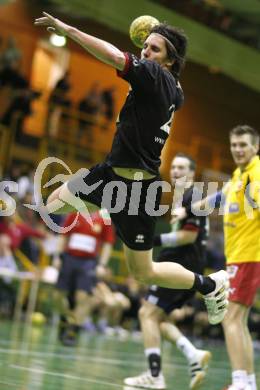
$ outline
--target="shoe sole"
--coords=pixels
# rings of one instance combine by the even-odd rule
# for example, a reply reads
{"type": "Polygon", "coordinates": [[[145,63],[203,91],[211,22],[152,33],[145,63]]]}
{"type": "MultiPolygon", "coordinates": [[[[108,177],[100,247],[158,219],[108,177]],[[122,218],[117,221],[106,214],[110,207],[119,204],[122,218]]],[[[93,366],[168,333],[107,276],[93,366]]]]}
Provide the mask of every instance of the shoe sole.
{"type": "Polygon", "coordinates": [[[203,371],[202,371],[198,373],[194,379],[193,383],[190,385],[190,389],[193,390],[194,390],[198,389],[204,380],[204,379],[206,375],[207,374],[203,371]]]}
{"type": "Polygon", "coordinates": [[[131,389],[137,388],[138,389],[145,389],[162,390],[166,390],[167,386],[166,385],[163,387],[153,387],[153,385],[145,385],[147,386],[143,385],[137,384],[136,385],[127,383],[124,380],[124,390],[128,390],[127,388],[129,387],[129,390],[131,389]]]}
{"type": "Polygon", "coordinates": [[[201,366],[203,369],[207,369],[210,361],[212,357],[212,353],[210,351],[206,351],[201,361],[200,362],[201,366]]]}
{"type": "Polygon", "coordinates": [[[128,384],[124,386],[124,390],[126,390],[127,387],[129,387],[129,390],[132,389],[136,388],[137,389],[145,389],[160,390],[166,390],[166,386],[164,387],[152,387],[152,385],[148,387],[149,386],[145,386],[145,387],[141,385],[130,385],[128,384]]]}
{"type": "Polygon", "coordinates": [[[195,377],[193,381],[191,382],[190,387],[191,390],[195,390],[199,388],[202,383],[203,382],[206,375],[206,372],[205,372],[207,369],[212,356],[211,352],[207,351],[206,351],[200,362],[199,362],[201,366],[203,371],[199,372],[198,373],[195,377]]]}
{"type": "MultiPolygon", "coordinates": [[[[219,289],[219,291],[223,290],[223,293],[225,290],[226,294],[226,306],[225,310],[223,310],[222,314],[219,318],[211,320],[208,318],[210,324],[212,325],[216,325],[222,322],[227,312],[228,301],[229,291],[230,284],[228,275],[227,275],[223,284],[222,288],[219,289]]],[[[227,274],[227,273],[225,270],[224,272],[227,274]]],[[[219,272],[221,272],[220,270],[219,272]]]]}

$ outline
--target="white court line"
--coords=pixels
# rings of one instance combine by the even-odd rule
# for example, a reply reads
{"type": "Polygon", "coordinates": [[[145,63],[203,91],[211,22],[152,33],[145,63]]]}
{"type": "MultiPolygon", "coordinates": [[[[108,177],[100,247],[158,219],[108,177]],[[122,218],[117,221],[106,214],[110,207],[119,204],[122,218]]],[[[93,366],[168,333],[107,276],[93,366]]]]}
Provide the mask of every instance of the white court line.
{"type": "MultiPolygon", "coordinates": [[[[82,355],[79,353],[83,351],[91,356],[93,353],[97,354],[99,347],[95,348],[89,348],[84,346],[80,347],[79,345],[75,351],[78,355],[73,354],[55,353],[41,352],[35,351],[37,352],[30,351],[30,354],[35,353],[41,355],[45,353],[46,357],[51,356],[55,356],[63,358],[65,360],[73,359],[76,360],[81,360],[86,358],[85,355],[86,354],[82,355]]],[[[141,348],[139,352],[127,351],[110,349],[106,349],[101,351],[103,359],[105,354],[112,355],[120,355],[122,360],[123,358],[125,362],[131,361],[124,359],[124,355],[127,357],[131,356],[131,360],[136,360],[139,358],[142,362],[143,351],[141,348]]],[[[174,357],[174,363],[181,366],[183,359],[176,354],[174,357]]],[[[214,366],[223,369],[228,369],[223,365],[223,361],[214,361],[214,366]]],[[[0,345],[2,344],[7,345],[12,343],[12,340],[0,340],[0,345]]],[[[164,366],[168,364],[172,366],[172,358],[170,355],[169,360],[165,360],[164,366]]],[[[41,346],[46,349],[46,343],[37,343],[39,349],[41,346]]],[[[68,348],[67,347],[59,346],[59,350],[60,349],[67,352],[68,348]]],[[[5,353],[6,349],[0,347],[0,351],[5,353]]],[[[167,350],[168,350],[172,347],[169,342],[167,350]]],[[[211,349],[213,354],[215,354],[213,350],[214,346],[211,349]]],[[[23,351],[19,349],[13,351],[23,351]]],[[[53,346],[51,343],[50,345],[53,350],[53,346]]],[[[29,354],[25,349],[25,353],[29,354]]]]}
{"type": "Polygon", "coordinates": [[[74,375],[64,374],[56,372],[41,370],[39,369],[29,368],[22,366],[11,364],[10,367],[20,370],[27,371],[35,373],[47,375],[69,379],[72,379],[90,383],[92,383],[115,387],[122,388],[122,384],[118,384],[110,382],[85,378],[79,377],[74,375]]]}
{"type": "Polygon", "coordinates": [[[20,389],[21,383],[15,382],[9,382],[0,380],[0,384],[3,384],[8,386],[19,387],[20,389]]]}
{"type": "MultiPolygon", "coordinates": [[[[17,349],[7,350],[0,348],[1,353],[9,354],[13,354],[23,356],[27,356],[36,357],[42,360],[45,358],[56,357],[65,360],[71,361],[71,359],[78,361],[89,361],[95,363],[103,363],[112,365],[123,366],[140,367],[141,364],[145,365],[145,361],[140,353],[139,360],[123,359],[125,360],[108,358],[96,356],[69,355],[64,356],[64,354],[46,352],[42,351],[25,351],[17,349]]],[[[176,361],[176,356],[175,360],[171,362],[170,361],[164,362],[164,367],[167,368],[172,369],[173,366],[185,369],[186,371],[186,364],[180,361],[176,361]]],[[[225,370],[228,371],[228,367],[215,366],[210,368],[216,371],[221,371],[225,370]]]]}
{"type": "MultiPolygon", "coordinates": [[[[122,361],[121,359],[115,359],[107,358],[103,356],[97,356],[79,355],[71,354],[65,355],[61,353],[50,352],[38,351],[32,351],[16,349],[8,349],[0,348],[0,352],[5,354],[27,356],[37,357],[41,358],[44,357],[46,358],[55,357],[70,361],[72,360],[79,361],[90,360],[94,360],[100,362],[111,362],[111,364],[118,364],[129,365],[129,363],[133,363],[134,366],[138,363],[133,362],[132,359],[122,361]]],[[[88,352],[96,352],[96,350],[85,350],[88,352]]],[[[141,361],[141,354],[137,355],[140,359],[141,361]]]]}
{"type": "MultiPolygon", "coordinates": [[[[113,354],[129,356],[130,354],[137,357],[141,355],[139,354],[143,352],[142,351],[141,349],[140,353],[136,352],[129,352],[121,350],[115,350],[105,349],[107,350],[102,350],[102,354],[105,354],[103,353],[109,354],[113,353],[113,354]]],[[[78,352],[82,352],[82,351],[90,353],[94,352],[96,353],[99,348],[90,348],[83,346],[82,347],[78,346],[76,350],[78,352]]],[[[14,344],[12,340],[0,340],[0,345],[2,345],[2,349],[0,346],[0,350],[4,349],[3,348],[3,345],[10,345],[14,344]]],[[[42,347],[45,348],[49,345],[45,343],[37,343],[38,348],[42,347]]],[[[56,347],[67,352],[68,348],[61,345],[56,347]]],[[[76,355],[74,354],[70,354],[66,356],[72,357],[76,355]]],[[[50,347],[53,348],[53,344],[49,344],[50,347]]],[[[22,346],[22,341],[21,344],[22,346]]]]}

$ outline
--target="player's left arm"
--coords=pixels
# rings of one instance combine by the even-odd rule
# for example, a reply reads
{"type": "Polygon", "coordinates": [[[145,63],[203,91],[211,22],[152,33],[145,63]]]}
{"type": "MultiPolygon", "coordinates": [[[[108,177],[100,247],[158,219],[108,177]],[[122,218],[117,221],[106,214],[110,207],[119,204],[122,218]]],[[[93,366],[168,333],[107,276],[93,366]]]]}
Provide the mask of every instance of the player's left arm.
{"type": "Polygon", "coordinates": [[[95,57],[101,61],[119,70],[123,70],[125,66],[126,60],[124,53],[110,43],[83,32],[74,27],[69,25],[43,11],[44,16],[35,20],[34,24],[37,26],[46,26],[48,31],[57,33],[66,36],[70,38],[80,45],[87,51],[95,57]]]}
{"type": "Polygon", "coordinates": [[[101,252],[99,258],[99,265],[106,267],[111,256],[113,245],[110,243],[106,243],[106,242],[102,244],[101,252]]]}
{"type": "Polygon", "coordinates": [[[108,273],[108,270],[107,265],[110,259],[112,252],[113,247],[115,240],[115,233],[110,219],[110,225],[105,223],[109,221],[110,217],[107,211],[108,210],[102,210],[100,211],[100,215],[102,215],[104,224],[103,226],[102,237],[103,244],[102,245],[96,272],[98,277],[102,279],[106,277],[108,273]]]}
{"type": "Polygon", "coordinates": [[[182,229],[180,230],[167,233],[160,234],[154,237],[154,246],[165,246],[176,247],[194,243],[196,240],[198,236],[198,230],[190,230],[182,229]]]}
{"type": "Polygon", "coordinates": [[[248,185],[247,185],[245,193],[247,197],[249,202],[254,209],[258,209],[259,212],[260,210],[260,174],[258,174],[253,177],[250,177],[250,179],[248,185]]]}
{"type": "Polygon", "coordinates": [[[208,196],[200,200],[182,207],[177,208],[172,210],[171,214],[172,216],[171,220],[171,224],[177,223],[177,222],[186,218],[191,214],[195,215],[203,209],[205,213],[206,212],[210,213],[214,209],[220,207],[220,205],[224,203],[230,187],[230,182],[226,182],[223,187],[222,190],[208,196]]]}

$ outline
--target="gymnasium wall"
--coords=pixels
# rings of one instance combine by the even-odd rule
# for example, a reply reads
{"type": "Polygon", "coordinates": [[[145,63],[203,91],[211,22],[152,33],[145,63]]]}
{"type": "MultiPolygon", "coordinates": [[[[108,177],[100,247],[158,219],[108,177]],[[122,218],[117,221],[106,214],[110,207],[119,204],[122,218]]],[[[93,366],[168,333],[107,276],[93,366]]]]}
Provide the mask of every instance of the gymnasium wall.
{"type": "MultiPolygon", "coordinates": [[[[184,149],[198,159],[199,165],[210,167],[226,166],[225,171],[230,171],[232,163],[229,152],[228,135],[229,129],[240,123],[247,123],[255,127],[259,127],[259,114],[260,94],[221,74],[218,69],[208,69],[207,67],[188,62],[182,76],[181,81],[185,94],[185,103],[182,109],[175,115],[173,130],[164,152],[164,162],[162,166],[162,172],[166,177],[172,155],[177,151],[184,149]]],[[[98,80],[102,88],[116,85],[116,111],[118,112],[124,101],[128,88],[127,83],[117,77],[113,69],[95,60],[74,43],[69,42],[68,47],[71,52],[69,68],[73,87],[71,93],[71,99],[75,102],[79,100],[90,87],[93,81],[98,80]]],[[[31,65],[38,40],[49,36],[44,29],[33,27],[33,12],[29,11],[25,1],[19,0],[14,3],[0,7],[1,37],[5,39],[10,35],[15,36],[18,44],[23,53],[23,58],[21,70],[30,79],[31,65]]],[[[117,45],[122,49],[137,51],[133,47],[126,36],[102,26],[88,21],[87,25],[88,31],[117,45]]],[[[106,132],[99,134],[99,146],[105,150],[109,150],[115,128],[113,124],[106,132]]],[[[77,25],[77,21],[72,21],[73,24],[77,25]]],[[[82,29],[82,19],[79,24],[82,29]]],[[[241,67],[243,63],[241,58],[241,67]]]]}

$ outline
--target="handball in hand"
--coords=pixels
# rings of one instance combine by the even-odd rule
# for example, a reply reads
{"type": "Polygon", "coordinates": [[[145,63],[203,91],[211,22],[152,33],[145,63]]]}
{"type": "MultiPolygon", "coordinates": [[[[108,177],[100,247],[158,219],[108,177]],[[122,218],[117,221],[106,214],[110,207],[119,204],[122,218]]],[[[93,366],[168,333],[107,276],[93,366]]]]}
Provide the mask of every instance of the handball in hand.
{"type": "Polygon", "coordinates": [[[142,48],[144,43],[146,39],[149,35],[152,28],[156,25],[160,23],[155,17],[147,15],[143,15],[138,17],[132,21],[129,31],[130,37],[135,46],[142,48]]]}

